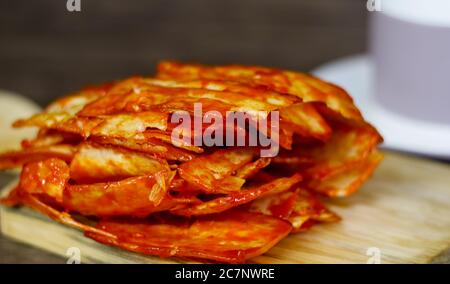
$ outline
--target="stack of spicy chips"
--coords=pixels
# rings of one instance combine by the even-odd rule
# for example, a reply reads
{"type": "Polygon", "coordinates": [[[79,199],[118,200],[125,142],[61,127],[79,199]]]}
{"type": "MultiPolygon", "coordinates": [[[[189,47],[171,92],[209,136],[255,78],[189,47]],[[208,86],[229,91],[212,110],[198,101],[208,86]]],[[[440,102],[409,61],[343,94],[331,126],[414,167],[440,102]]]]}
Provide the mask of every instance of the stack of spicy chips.
{"type": "MultiPolygon", "coordinates": [[[[34,139],[22,141],[22,150],[0,154],[0,169],[22,167],[19,184],[1,203],[8,206],[28,206],[61,223],[83,230],[86,236],[105,244],[144,254],[216,262],[241,263],[264,253],[289,234],[305,231],[315,224],[338,221],[340,217],[322,205],[318,197],[344,197],[356,191],[372,173],[382,158],[376,147],[383,140],[378,132],[366,122],[348,94],[341,88],[306,74],[269,68],[237,65],[213,67],[169,62],[160,63],[155,77],[134,77],[100,86],[87,88],[78,93],[63,97],[50,104],[43,112],[16,122],[15,127],[35,126],[40,130],[34,139]],[[195,119],[195,104],[200,104],[203,112],[222,114],[238,112],[279,114],[276,155],[262,156],[260,147],[180,143],[173,138],[174,129],[179,129],[172,116],[181,112],[195,119]]],[[[203,126],[199,132],[192,128],[178,134],[192,141],[207,130],[203,126]]],[[[264,134],[270,137],[275,135],[265,128],[264,134]]],[[[231,130],[237,134],[234,123],[231,130]]]]}

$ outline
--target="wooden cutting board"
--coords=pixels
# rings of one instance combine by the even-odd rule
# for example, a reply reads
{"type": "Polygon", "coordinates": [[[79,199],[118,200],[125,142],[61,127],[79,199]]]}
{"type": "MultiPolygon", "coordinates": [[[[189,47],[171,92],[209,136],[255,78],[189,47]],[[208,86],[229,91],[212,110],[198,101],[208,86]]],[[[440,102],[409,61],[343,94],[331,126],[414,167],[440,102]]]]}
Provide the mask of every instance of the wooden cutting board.
{"type": "MultiPolygon", "coordinates": [[[[264,255],[253,259],[254,263],[360,263],[375,262],[379,259],[383,263],[424,263],[440,261],[450,262],[450,166],[426,160],[389,152],[372,179],[356,194],[348,198],[327,202],[330,207],[344,218],[340,223],[314,226],[309,232],[289,236],[264,255]]],[[[82,263],[174,263],[174,259],[163,259],[136,254],[105,246],[84,237],[82,233],[54,222],[26,208],[14,209],[1,207],[1,233],[11,238],[63,256],[73,247],[80,251],[82,263]]]]}

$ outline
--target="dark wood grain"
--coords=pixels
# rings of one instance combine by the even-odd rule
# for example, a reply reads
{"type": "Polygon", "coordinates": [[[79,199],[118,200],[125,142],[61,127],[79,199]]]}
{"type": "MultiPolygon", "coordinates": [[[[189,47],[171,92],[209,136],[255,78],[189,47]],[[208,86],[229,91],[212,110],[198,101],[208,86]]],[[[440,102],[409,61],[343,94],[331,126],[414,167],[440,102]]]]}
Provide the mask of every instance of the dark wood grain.
{"type": "MultiPolygon", "coordinates": [[[[151,74],[157,62],[162,59],[175,59],[215,64],[237,63],[266,65],[301,70],[307,70],[334,58],[365,51],[366,21],[365,1],[357,0],[229,0],[225,1],[205,0],[135,0],[131,1],[115,0],[82,0],[82,11],[78,13],[66,12],[66,0],[1,0],[0,7],[0,88],[15,91],[31,98],[43,106],[55,97],[74,91],[87,84],[108,81],[135,74],[151,74]]],[[[62,263],[63,259],[0,237],[0,263],[62,263]]]]}
{"type": "Polygon", "coordinates": [[[83,85],[112,80],[135,74],[151,74],[158,60],[169,58],[207,63],[235,63],[268,65],[301,70],[308,70],[331,59],[363,51],[365,47],[366,11],[364,1],[358,0],[331,1],[327,0],[229,0],[225,1],[207,0],[136,0],[132,1],[110,0],[82,0],[82,12],[66,12],[65,0],[2,0],[0,7],[0,88],[12,90],[30,97],[43,106],[52,99],[65,93],[77,90],[83,85]]]}

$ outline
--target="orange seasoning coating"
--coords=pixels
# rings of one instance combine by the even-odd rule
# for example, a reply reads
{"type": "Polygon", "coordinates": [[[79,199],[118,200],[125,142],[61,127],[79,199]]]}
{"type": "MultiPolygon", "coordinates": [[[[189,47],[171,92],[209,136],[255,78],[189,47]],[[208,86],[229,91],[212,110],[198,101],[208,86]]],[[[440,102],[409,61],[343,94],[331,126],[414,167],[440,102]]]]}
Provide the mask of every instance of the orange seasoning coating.
{"type": "Polygon", "coordinates": [[[187,219],[174,221],[167,219],[158,222],[129,220],[121,221],[100,221],[96,227],[117,237],[113,239],[104,236],[88,232],[87,236],[105,244],[116,246],[128,250],[150,255],[157,255],[163,257],[179,257],[209,260],[230,263],[242,263],[251,258],[265,252],[291,231],[291,224],[280,219],[256,213],[241,211],[233,211],[220,215],[214,215],[192,221],[187,219]]]}

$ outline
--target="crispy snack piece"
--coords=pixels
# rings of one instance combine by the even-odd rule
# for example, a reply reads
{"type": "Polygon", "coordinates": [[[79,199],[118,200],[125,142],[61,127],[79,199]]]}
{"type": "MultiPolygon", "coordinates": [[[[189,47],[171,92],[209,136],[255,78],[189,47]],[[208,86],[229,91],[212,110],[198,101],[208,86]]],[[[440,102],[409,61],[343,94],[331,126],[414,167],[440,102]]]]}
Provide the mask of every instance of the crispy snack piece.
{"type": "Polygon", "coordinates": [[[23,149],[44,147],[56,145],[61,144],[65,144],[76,145],[82,141],[82,139],[79,135],[67,133],[45,129],[40,129],[36,137],[31,139],[26,139],[22,140],[21,145],[23,149]]]}
{"type": "Polygon", "coordinates": [[[372,174],[383,158],[383,154],[375,150],[368,158],[353,164],[345,169],[345,170],[318,180],[312,180],[308,183],[308,187],[319,193],[332,197],[345,197],[355,192],[372,174]]]}
{"type": "Polygon", "coordinates": [[[53,129],[65,132],[77,134],[87,139],[91,135],[114,135],[127,138],[139,133],[144,132],[147,128],[151,128],[163,130],[167,130],[167,114],[156,112],[145,112],[134,114],[121,114],[92,117],[79,117],[66,112],[58,113],[50,113],[45,112],[34,115],[30,118],[16,121],[13,126],[18,127],[36,126],[42,128],[53,129]]]}
{"type": "Polygon", "coordinates": [[[242,167],[242,168],[238,169],[235,176],[244,179],[248,179],[252,177],[257,174],[260,170],[266,167],[270,164],[272,158],[268,158],[264,157],[252,162],[247,164],[242,167]]]}
{"type": "Polygon", "coordinates": [[[29,194],[48,196],[58,203],[62,203],[63,191],[67,184],[70,177],[69,168],[67,164],[62,160],[53,158],[42,161],[26,164],[23,169],[20,177],[19,188],[29,194]]]}
{"type": "Polygon", "coordinates": [[[308,191],[304,189],[300,189],[292,212],[287,220],[292,224],[293,229],[292,233],[304,231],[309,228],[316,223],[325,223],[336,222],[342,219],[335,213],[326,208],[315,195],[308,191]]]}
{"type": "Polygon", "coordinates": [[[141,152],[152,153],[163,156],[169,160],[175,160],[184,161],[191,160],[196,154],[200,154],[204,152],[204,149],[198,146],[192,145],[174,145],[172,141],[170,129],[164,131],[156,129],[148,129],[143,132],[132,135],[113,135],[110,133],[105,133],[105,135],[95,135],[89,136],[90,140],[101,144],[108,144],[120,146],[141,152]]]}
{"type": "Polygon", "coordinates": [[[65,188],[63,202],[65,208],[70,211],[74,211],[87,216],[128,216],[143,217],[153,213],[168,210],[184,204],[197,202],[196,197],[174,197],[169,194],[169,185],[173,178],[173,173],[160,172],[155,174],[129,178],[120,181],[80,185],[70,185],[65,188]]]}
{"type": "Polygon", "coordinates": [[[83,116],[91,116],[95,117],[101,115],[115,114],[122,112],[139,112],[144,111],[138,106],[143,105],[154,105],[163,103],[168,101],[168,97],[166,93],[156,92],[149,94],[144,85],[137,83],[142,82],[141,77],[131,77],[131,78],[118,82],[110,90],[107,95],[86,105],[82,110],[78,112],[78,115],[83,116]]]}
{"type": "Polygon", "coordinates": [[[64,96],[56,100],[46,107],[45,111],[47,113],[66,113],[74,115],[82,109],[86,105],[94,101],[107,94],[113,84],[112,83],[108,83],[103,85],[90,87],[86,88],[81,91],[77,93],[64,96]]]}
{"type": "Polygon", "coordinates": [[[242,94],[248,97],[260,99],[259,100],[271,105],[281,107],[285,107],[297,102],[301,102],[301,99],[295,96],[287,94],[281,94],[260,86],[252,86],[233,81],[213,80],[198,80],[184,81],[166,80],[150,78],[141,78],[148,84],[170,88],[204,89],[211,91],[218,91],[230,93],[237,93],[242,94]]]}
{"type": "Polygon", "coordinates": [[[320,139],[327,139],[331,133],[327,124],[312,104],[303,104],[300,99],[294,96],[274,92],[262,87],[253,87],[234,82],[216,81],[198,81],[184,82],[157,80],[150,78],[134,77],[120,83],[111,90],[110,94],[99,99],[86,106],[78,115],[89,116],[110,115],[122,112],[137,113],[144,111],[161,111],[167,113],[171,113],[175,111],[188,111],[193,114],[192,106],[196,102],[203,102],[203,111],[218,111],[223,114],[229,111],[245,111],[255,114],[259,112],[264,113],[279,109],[284,122],[292,125],[294,131],[304,135],[311,135],[320,139]]]}
{"type": "Polygon", "coordinates": [[[138,133],[141,133],[148,129],[152,129],[167,130],[168,118],[167,114],[151,111],[146,111],[144,112],[130,114],[126,113],[106,116],[98,116],[103,120],[96,127],[92,129],[91,135],[111,135],[123,137],[125,138],[132,137],[138,133]]]}
{"type": "Polygon", "coordinates": [[[144,153],[135,152],[123,148],[103,146],[98,144],[90,143],[82,143],[79,147],[79,151],[74,157],[70,165],[70,177],[79,184],[88,183],[110,181],[118,180],[134,176],[154,174],[163,171],[170,171],[167,161],[144,153]]]}
{"type": "Polygon", "coordinates": [[[163,110],[170,112],[177,110],[186,110],[185,104],[189,103],[191,108],[194,102],[206,101],[209,100],[211,107],[203,106],[205,111],[222,109],[225,111],[270,111],[276,109],[277,107],[262,100],[239,93],[195,88],[184,88],[164,87],[150,84],[143,78],[132,78],[121,83],[112,90],[111,93],[85,106],[83,110],[78,113],[82,116],[95,116],[113,114],[122,112],[137,113],[145,111],[163,110]]]}
{"type": "Polygon", "coordinates": [[[282,125],[281,127],[280,125],[279,138],[279,143],[281,147],[288,150],[292,150],[293,139],[294,131],[290,128],[292,127],[287,127],[286,125],[282,125]]]}
{"type": "Polygon", "coordinates": [[[327,143],[304,145],[299,145],[297,149],[294,149],[296,156],[309,161],[311,165],[304,172],[307,178],[321,180],[327,176],[334,175],[347,169],[353,165],[367,158],[375,147],[380,143],[381,139],[378,133],[373,128],[364,126],[360,127],[346,126],[335,127],[332,137],[327,143]]]}
{"type": "Polygon", "coordinates": [[[206,193],[228,193],[234,191],[238,191],[244,183],[244,179],[232,175],[234,172],[253,160],[255,153],[255,149],[249,148],[230,148],[228,149],[218,150],[210,155],[202,156],[191,161],[183,164],[177,169],[181,177],[188,182],[206,193]]]}
{"type": "Polygon", "coordinates": [[[33,147],[25,148],[21,150],[8,152],[0,154],[0,170],[13,168],[22,166],[27,163],[36,162],[44,160],[51,158],[57,158],[69,162],[71,161],[77,150],[77,147],[69,144],[59,144],[57,145],[51,145],[47,146],[33,147]]]}
{"type": "Polygon", "coordinates": [[[282,109],[281,108],[280,115],[282,123],[281,124],[285,123],[288,125],[285,127],[290,127],[294,132],[303,136],[307,137],[311,136],[320,140],[326,141],[330,138],[332,131],[330,127],[323,117],[319,113],[315,108],[313,104],[309,103],[297,103],[282,109]]]}
{"type": "Polygon", "coordinates": [[[195,153],[199,153],[200,154],[204,152],[204,149],[202,147],[193,145],[174,145],[178,143],[173,143],[171,135],[172,135],[171,130],[173,130],[169,124],[169,129],[167,129],[167,131],[156,130],[152,130],[152,129],[147,130],[141,134],[139,134],[132,138],[130,139],[145,140],[155,138],[167,143],[172,144],[175,146],[195,153]]]}
{"type": "Polygon", "coordinates": [[[226,196],[217,198],[203,203],[176,210],[171,210],[172,214],[187,216],[200,215],[204,215],[222,212],[229,209],[248,203],[254,200],[270,194],[276,194],[288,190],[297,183],[301,181],[301,176],[298,174],[288,178],[280,178],[255,188],[243,189],[239,191],[233,192],[226,196]]]}
{"type": "Polygon", "coordinates": [[[104,145],[111,145],[125,148],[139,152],[144,153],[155,155],[157,157],[171,161],[187,162],[195,158],[196,154],[191,152],[187,150],[178,148],[168,143],[166,143],[159,139],[150,137],[146,138],[142,138],[142,135],[136,135],[132,138],[128,138],[109,136],[91,136],[90,140],[96,143],[104,145]]]}
{"type": "Polygon", "coordinates": [[[97,123],[97,119],[87,120],[80,119],[76,120],[74,119],[76,114],[88,104],[98,99],[103,96],[108,92],[112,85],[111,83],[87,88],[77,93],[65,96],[53,102],[46,108],[44,112],[35,115],[30,118],[16,121],[12,126],[17,127],[36,126],[44,129],[56,129],[72,133],[76,133],[85,136],[97,123]]]}
{"type": "Polygon", "coordinates": [[[251,258],[266,252],[289,233],[291,229],[290,224],[277,218],[243,211],[234,211],[219,215],[215,215],[197,219],[193,221],[186,219],[175,221],[169,218],[159,222],[140,220],[109,221],[105,220],[98,223],[98,228],[114,235],[115,239],[89,232],[85,234],[91,238],[102,243],[145,254],[163,257],[178,257],[199,259],[230,263],[242,263],[251,258]]]}
{"type": "Polygon", "coordinates": [[[187,80],[205,79],[234,81],[255,86],[263,86],[278,93],[289,94],[297,96],[305,102],[321,102],[326,103],[327,107],[339,113],[345,118],[357,120],[362,120],[362,116],[354,104],[352,99],[344,90],[337,86],[327,82],[325,82],[307,74],[262,67],[236,65],[212,67],[193,64],[185,64],[172,61],[163,61],[157,66],[158,72],[157,77],[164,79],[187,80]]]}
{"type": "Polygon", "coordinates": [[[281,94],[270,90],[264,87],[241,84],[237,82],[212,80],[182,81],[162,80],[147,78],[141,78],[148,84],[173,88],[184,88],[191,89],[196,88],[206,90],[210,98],[218,99],[228,104],[236,104],[239,108],[233,110],[242,110],[246,111],[254,109],[258,109],[267,111],[279,109],[282,120],[286,123],[290,124],[295,132],[307,136],[312,136],[325,141],[331,134],[331,129],[312,104],[302,102],[300,98],[287,94],[281,94]],[[213,96],[212,91],[221,91],[220,96],[213,96]],[[236,93],[244,95],[244,98],[234,95],[236,93]],[[264,101],[267,105],[262,105],[258,102],[264,101]],[[270,104],[272,108],[268,107],[270,104]]]}
{"type": "Polygon", "coordinates": [[[291,190],[269,195],[255,200],[251,203],[249,210],[252,212],[256,212],[268,215],[287,220],[292,213],[294,209],[295,204],[298,198],[298,194],[299,189],[291,190]]]}
{"type": "Polygon", "coordinates": [[[38,127],[42,129],[50,129],[79,135],[84,138],[86,138],[90,136],[92,130],[102,122],[103,122],[103,119],[97,118],[89,118],[75,117],[71,114],[66,112],[58,113],[50,113],[44,112],[35,115],[27,119],[21,119],[14,122],[13,127],[38,127]]]}
{"type": "Polygon", "coordinates": [[[306,230],[316,223],[326,222],[326,223],[339,221],[340,217],[336,214],[325,207],[315,195],[303,188],[297,187],[295,189],[264,197],[253,201],[250,207],[250,211],[264,214],[280,218],[288,221],[292,224],[293,230],[292,232],[300,232],[306,230]]]}

